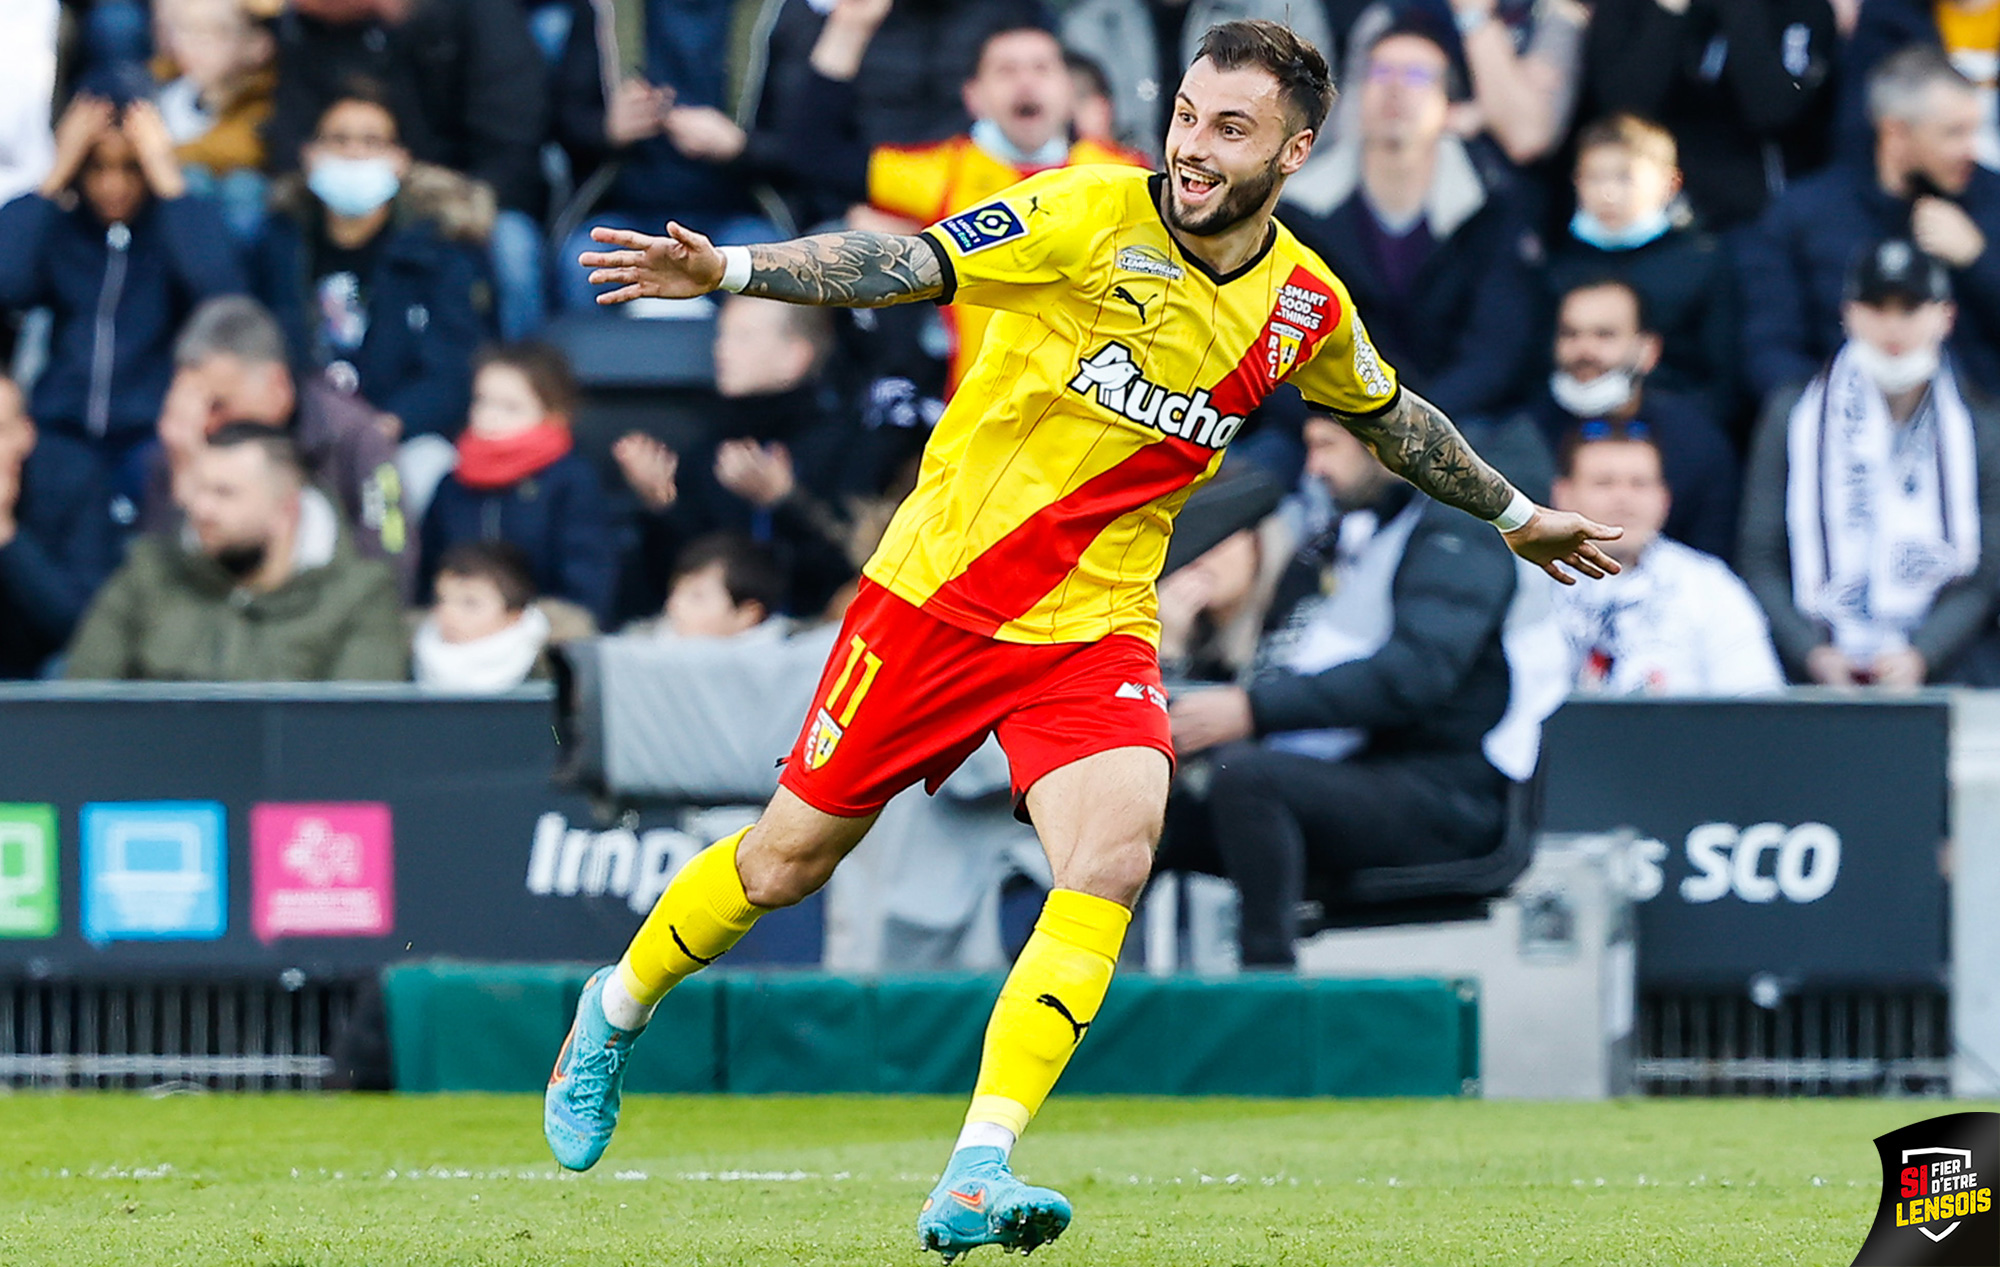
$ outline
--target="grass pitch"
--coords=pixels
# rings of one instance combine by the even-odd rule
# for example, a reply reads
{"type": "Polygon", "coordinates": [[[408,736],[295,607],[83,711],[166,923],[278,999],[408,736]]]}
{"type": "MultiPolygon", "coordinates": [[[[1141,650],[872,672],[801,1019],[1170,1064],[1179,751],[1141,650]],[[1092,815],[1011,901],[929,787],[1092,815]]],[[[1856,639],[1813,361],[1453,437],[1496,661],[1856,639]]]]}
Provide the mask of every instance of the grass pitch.
{"type": "MultiPolygon", "coordinates": [[[[443,1264],[722,1267],[937,1263],[916,1251],[913,1221],[963,1111],[957,1099],[633,1098],[608,1157],[588,1176],[561,1177],[541,1145],[539,1099],[522,1097],[0,1095],[0,1264],[375,1267],[443,1264]]],[[[1702,1267],[1849,1263],[1873,1215],[1880,1183],[1872,1136],[1961,1106],[1919,1102],[1636,1102],[1585,1106],[1450,1102],[1058,1100],[1015,1155],[1024,1176],[1065,1190],[1078,1210],[1070,1233],[1032,1258],[1033,1267],[1417,1267],[1678,1264],[1702,1267]]],[[[984,1267],[1020,1261],[981,1249],[964,1263],[984,1267]]]]}

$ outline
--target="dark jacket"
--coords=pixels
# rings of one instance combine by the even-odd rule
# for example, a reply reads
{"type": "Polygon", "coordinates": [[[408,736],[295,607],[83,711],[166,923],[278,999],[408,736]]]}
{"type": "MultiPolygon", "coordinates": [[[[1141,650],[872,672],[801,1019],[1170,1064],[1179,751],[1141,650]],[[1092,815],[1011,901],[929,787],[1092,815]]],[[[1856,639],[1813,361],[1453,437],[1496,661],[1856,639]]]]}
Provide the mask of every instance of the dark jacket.
{"type": "Polygon", "coordinates": [[[136,542],[126,562],[100,591],[71,646],[66,671],[69,678],[180,681],[257,681],[404,680],[408,647],[393,573],[384,563],[357,558],[324,497],[308,493],[316,508],[302,515],[299,569],[281,586],[267,594],[249,595],[211,558],[185,545],[178,535],[150,535],[136,542]]]}
{"type": "Polygon", "coordinates": [[[81,442],[59,434],[42,433],[23,465],[14,539],[0,547],[0,678],[36,677],[46,660],[67,643],[95,592],[116,565],[117,538],[110,515],[109,497],[94,454],[81,442]]]}
{"type": "MultiPolygon", "coordinates": [[[[1310,675],[1270,670],[1257,675],[1248,689],[1256,734],[1263,736],[1285,731],[1356,728],[1370,732],[1365,754],[1372,757],[1482,753],[1484,738],[1506,714],[1512,682],[1500,635],[1518,582],[1514,558],[1499,533],[1463,513],[1427,499],[1392,581],[1393,629],[1387,641],[1375,654],[1310,675]]],[[[1332,562],[1329,550],[1309,548],[1290,566],[1280,585],[1273,611],[1290,611],[1301,599],[1320,592],[1321,573],[1332,562]]],[[[1417,492],[1397,487],[1379,512],[1386,523],[1417,492]]]]}
{"type": "MultiPolygon", "coordinates": [[[[1649,380],[1641,390],[1641,407],[1636,417],[1647,425],[1660,452],[1664,477],[1673,498],[1664,532],[1683,543],[1726,560],[1735,553],[1741,476],[1735,448],[1713,413],[1699,399],[1654,388],[1649,380]]],[[[1545,390],[1528,412],[1554,452],[1559,452],[1569,432],[1583,421],[1563,410],[1545,390]]]]}
{"type": "MultiPolygon", "coordinates": [[[[460,176],[428,165],[413,168],[398,198],[386,241],[368,281],[368,328],[360,349],[351,359],[359,393],[378,408],[401,419],[404,436],[431,433],[452,437],[462,427],[470,402],[470,361],[490,332],[490,291],[481,247],[492,222],[491,196],[460,176]]],[[[256,292],[283,324],[301,380],[321,375],[333,358],[320,344],[312,259],[323,213],[300,179],[292,178],[273,187],[273,209],[256,252],[256,292]]]]}
{"type": "Polygon", "coordinates": [[[501,206],[539,216],[544,209],[538,150],[548,131],[545,72],[518,0],[417,0],[407,21],[392,26],[379,23],[329,24],[287,10],[278,21],[278,88],[267,136],[274,171],[296,170],[301,147],[313,136],[320,114],[350,79],[359,74],[383,83],[394,107],[406,146],[418,160],[450,168],[491,185],[501,206]]]}
{"type": "Polygon", "coordinates": [[[588,460],[572,452],[539,473],[507,488],[477,491],[450,475],[438,486],[422,525],[422,578],[427,596],[443,554],[453,546],[468,541],[505,541],[522,550],[530,562],[538,592],[583,605],[601,623],[608,620],[617,579],[617,543],[601,483],[588,460]]]}
{"type": "MultiPolygon", "coordinates": [[[[1750,385],[1759,396],[1808,381],[1843,342],[1840,312],[1843,281],[1851,260],[1883,238],[1908,236],[1911,203],[1882,190],[1870,165],[1838,164],[1795,185],[1735,242],[1743,311],[1743,346],[1750,385]]],[[[1988,241],[1986,252],[1968,268],[1951,272],[1959,315],[1950,346],[1962,376],[1986,395],[2000,393],[2000,174],[1977,167],[1965,192],[1954,199],[1975,222],[1988,241]]]]}
{"type": "Polygon", "coordinates": [[[1642,296],[1647,326],[1662,339],[1662,358],[1648,382],[1665,390],[1702,396],[1717,417],[1728,417],[1734,410],[1741,353],[1738,342],[1740,324],[1733,259],[1721,239],[1698,231],[1675,230],[1648,244],[1628,251],[1605,251],[1570,237],[1552,253],[1547,275],[1551,314],[1558,311],[1562,295],[1582,284],[1610,278],[1622,279],[1642,296]]]}
{"type": "Polygon", "coordinates": [[[82,437],[126,437],[153,431],[172,371],[172,343],[182,322],[204,299],[247,290],[247,280],[219,211],[211,201],[193,195],[171,200],[151,199],[130,226],[105,228],[83,204],[69,211],[33,192],[0,208],[0,309],[51,308],[54,319],[48,365],[34,387],[30,409],[42,427],[82,437]],[[99,316],[107,310],[111,321],[101,326],[99,316]]]}
{"type": "Polygon", "coordinates": [[[1816,108],[1827,86],[1838,44],[1834,18],[1827,0],[1693,0],[1685,14],[1670,13],[1656,0],[1598,0],[1585,45],[1584,92],[1588,118],[1623,111],[1658,121],[1676,136],[1688,199],[1706,224],[1718,230],[1752,219],[1784,184],[1786,141],[1810,150],[1811,139],[1793,134],[1823,122],[1816,108]]]}
{"type": "MultiPolygon", "coordinates": [[[[1795,607],[1787,514],[1789,470],[1788,440],[1791,412],[1803,394],[1802,386],[1780,391],[1769,400],[1758,426],[1746,474],[1737,569],[1768,617],[1772,639],[1789,675],[1797,682],[1810,681],[1805,664],[1810,651],[1829,642],[1830,631],[1824,622],[1795,607]]],[[[1969,391],[1964,393],[1973,424],[1977,457],[1981,549],[1977,569],[1940,590],[1929,613],[1909,638],[1912,647],[1924,656],[1932,681],[1948,680],[1959,657],[1993,625],[1996,590],[2000,590],[2000,406],[1969,391]]]]}

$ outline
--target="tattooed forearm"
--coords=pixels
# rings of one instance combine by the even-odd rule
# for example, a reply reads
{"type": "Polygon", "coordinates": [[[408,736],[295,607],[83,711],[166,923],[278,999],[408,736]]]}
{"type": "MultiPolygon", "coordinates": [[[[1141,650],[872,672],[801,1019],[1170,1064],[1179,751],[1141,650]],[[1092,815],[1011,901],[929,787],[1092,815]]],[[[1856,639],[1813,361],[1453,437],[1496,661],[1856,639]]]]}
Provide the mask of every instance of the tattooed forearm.
{"type": "Polygon", "coordinates": [[[938,297],[943,291],[942,269],[932,248],[919,237],[854,231],[821,235],[750,247],[752,269],[744,294],[810,305],[861,307],[877,307],[938,297]]]}
{"type": "Polygon", "coordinates": [[[1339,415],[1339,420],[1361,439],[1385,466],[1433,498],[1484,519],[1493,519],[1506,510],[1514,494],[1512,486],[1476,453],[1442,411],[1406,388],[1392,407],[1377,416],[1339,415]]]}

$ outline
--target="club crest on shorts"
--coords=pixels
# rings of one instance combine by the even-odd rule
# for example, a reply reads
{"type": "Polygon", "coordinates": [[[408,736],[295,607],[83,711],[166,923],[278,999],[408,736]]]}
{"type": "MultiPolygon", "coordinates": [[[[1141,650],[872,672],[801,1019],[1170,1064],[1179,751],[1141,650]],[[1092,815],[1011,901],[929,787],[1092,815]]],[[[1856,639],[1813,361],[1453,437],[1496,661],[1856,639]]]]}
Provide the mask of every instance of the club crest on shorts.
{"type": "Polygon", "coordinates": [[[844,732],[843,727],[824,709],[819,709],[805,744],[804,758],[807,770],[816,770],[830,760],[844,732]]]}

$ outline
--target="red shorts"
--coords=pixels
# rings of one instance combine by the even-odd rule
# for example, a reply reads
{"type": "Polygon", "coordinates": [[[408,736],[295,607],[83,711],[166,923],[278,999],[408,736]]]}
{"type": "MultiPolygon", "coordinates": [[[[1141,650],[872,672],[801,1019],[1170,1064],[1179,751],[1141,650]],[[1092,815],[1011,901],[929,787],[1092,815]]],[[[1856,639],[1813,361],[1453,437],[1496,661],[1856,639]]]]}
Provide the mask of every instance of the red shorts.
{"type": "Polygon", "coordinates": [[[1094,643],[1018,644],[991,639],[948,624],[864,578],[822,677],[813,708],[780,776],[782,785],[824,813],[850,818],[870,814],[920,779],[931,793],[993,733],[1007,754],[1017,801],[1039,778],[1064,765],[1109,749],[1132,746],[1153,748],[1174,759],[1156,650],[1137,636],[1115,635],[1094,643]]]}

